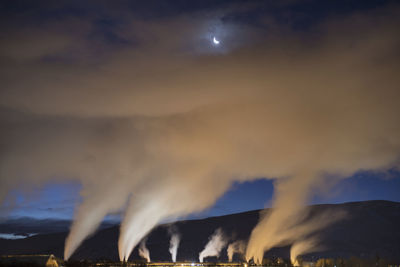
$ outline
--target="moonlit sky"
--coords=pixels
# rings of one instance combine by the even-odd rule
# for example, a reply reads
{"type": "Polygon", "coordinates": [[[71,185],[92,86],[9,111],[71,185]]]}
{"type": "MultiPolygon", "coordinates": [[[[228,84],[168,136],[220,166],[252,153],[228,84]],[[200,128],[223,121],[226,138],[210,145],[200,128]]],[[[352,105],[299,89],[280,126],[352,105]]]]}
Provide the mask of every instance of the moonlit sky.
{"type": "MultiPolygon", "coordinates": [[[[57,183],[38,188],[26,195],[19,191],[12,192],[10,196],[15,197],[16,201],[13,208],[7,215],[11,217],[33,217],[39,219],[47,218],[66,219],[72,219],[75,204],[80,201],[79,191],[81,185],[74,183],[57,183]]],[[[389,178],[382,178],[382,175],[370,173],[361,173],[348,179],[342,181],[330,192],[325,195],[316,197],[313,201],[313,204],[328,203],[338,203],[355,201],[374,200],[386,200],[400,202],[400,181],[398,173],[389,178]]],[[[221,197],[214,206],[202,212],[191,215],[188,219],[202,218],[212,216],[216,216],[270,207],[270,203],[273,191],[273,181],[269,180],[260,179],[252,182],[235,183],[230,190],[221,197]]],[[[110,220],[119,220],[119,216],[115,215],[106,217],[110,220]]]]}
{"type": "MultiPolygon", "coordinates": [[[[373,10],[391,5],[394,1],[315,1],[282,1],[280,5],[267,1],[263,4],[258,1],[243,4],[247,1],[159,1],[120,1],[116,3],[108,1],[101,1],[96,5],[85,4],[75,1],[56,4],[52,1],[8,1],[0,4],[1,38],[1,48],[17,60],[30,60],[34,53],[43,54],[40,60],[43,65],[47,63],[82,67],[83,73],[88,65],[95,69],[101,65],[101,60],[110,56],[110,51],[116,51],[137,45],[135,37],[120,34],[123,30],[128,18],[138,18],[147,22],[192,15],[200,16],[205,23],[195,27],[195,31],[181,38],[192,38],[183,41],[179,50],[191,55],[225,55],[236,49],[259,42],[261,35],[270,36],[275,34],[271,28],[260,29],[261,18],[273,19],[277,26],[289,29],[295,34],[312,31],[317,36],[314,26],[330,17],[339,17],[367,10],[373,10]],[[56,23],[42,31],[40,27],[49,21],[56,23]],[[65,36],[58,28],[73,32],[72,36],[65,36]],[[83,42],[82,46],[74,45],[75,40],[83,42]],[[217,45],[213,44],[213,37],[221,42],[217,45]],[[31,24],[35,25],[35,30],[28,30],[31,24]],[[44,40],[53,44],[46,47],[44,40]],[[91,18],[89,26],[85,18],[91,18]],[[76,26],[83,21],[82,28],[76,26]],[[82,37],[86,30],[90,33],[82,37]],[[68,25],[62,25],[66,20],[68,25]]],[[[80,192],[82,185],[74,180],[61,182],[56,180],[35,186],[14,189],[9,191],[2,205],[6,212],[1,216],[12,217],[26,217],[72,219],[75,205],[81,201],[80,192]]],[[[400,201],[400,174],[394,170],[390,175],[372,172],[360,172],[348,179],[342,180],[329,191],[313,197],[311,203],[340,203],[350,201],[372,200],[379,199],[394,201],[400,201]]],[[[273,180],[258,179],[253,181],[235,182],[227,192],[211,207],[202,212],[189,215],[184,218],[202,218],[270,207],[273,195],[273,180]]],[[[6,91],[7,100],[2,101],[0,108],[9,108],[17,110],[35,110],[40,114],[45,114],[54,109],[56,114],[74,114],[75,110],[54,105],[50,95],[46,105],[34,98],[31,102],[29,93],[23,91],[23,101],[6,91]]],[[[4,84],[11,84],[8,67],[2,66],[2,70],[8,73],[1,76],[4,84]]],[[[145,33],[135,28],[140,37],[152,41],[145,33]]],[[[118,219],[120,214],[111,214],[106,219],[118,219]]],[[[78,112],[86,113],[88,108],[77,107],[78,112]]],[[[165,39],[174,32],[170,29],[171,33],[165,32],[165,39]]],[[[38,80],[47,78],[37,76],[38,80]]],[[[174,41],[180,37],[174,36],[174,41]]],[[[61,81],[66,78],[60,76],[61,81]]]]}

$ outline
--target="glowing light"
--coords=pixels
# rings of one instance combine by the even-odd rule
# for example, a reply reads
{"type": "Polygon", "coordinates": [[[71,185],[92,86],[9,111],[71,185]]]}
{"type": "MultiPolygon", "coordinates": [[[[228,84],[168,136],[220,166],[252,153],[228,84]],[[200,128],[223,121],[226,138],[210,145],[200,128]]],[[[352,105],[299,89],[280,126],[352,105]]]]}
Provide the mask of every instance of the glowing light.
{"type": "Polygon", "coordinates": [[[214,35],[213,39],[213,43],[216,45],[218,45],[220,43],[219,39],[218,41],[214,35]]]}

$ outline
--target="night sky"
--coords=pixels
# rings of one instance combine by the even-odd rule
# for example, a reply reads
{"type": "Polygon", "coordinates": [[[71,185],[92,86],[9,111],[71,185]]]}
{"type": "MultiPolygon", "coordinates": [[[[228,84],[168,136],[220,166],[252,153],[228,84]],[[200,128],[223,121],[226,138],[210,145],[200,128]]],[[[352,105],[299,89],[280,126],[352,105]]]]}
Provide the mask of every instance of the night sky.
{"type": "MultiPolygon", "coordinates": [[[[66,242],[65,259],[69,257],[84,239],[94,231],[104,219],[122,221],[119,245],[120,260],[129,257],[133,247],[158,223],[185,218],[202,218],[270,207],[276,208],[270,217],[263,218],[254,230],[245,257],[260,260],[265,250],[305,236],[295,230],[283,241],[278,233],[301,226],[300,215],[306,205],[312,204],[372,200],[400,201],[400,127],[399,88],[400,6],[397,1],[370,0],[360,1],[285,0],[281,1],[105,1],[1,1],[0,6],[0,196],[2,218],[24,217],[70,219],[74,221],[66,242]],[[257,236],[270,236],[267,242],[257,236]]],[[[306,227],[308,235],[319,227],[306,227]]]]}
{"type": "MultiPolygon", "coordinates": [[[[28,192],[14,191],[10,193],[15,200],[14,207],[7,212],[7,217],[32,217],[40,219],[46,218],[67,219],[72,219],[75,205],[80,201],[79,192],[81,186],[75,182],[65,183],[49,184],[28,192]]],[[[311,203],[313,204],[330,203],[339,203],[356,201],[375,200],[386,200],[400,202],[400,181],[398,173],[396,173],[387,178],[386,175],[364,172],[342,181],[334,187],[331,191],[315,197],[311,203]]],[[[273,180],[258,179],[251,182],[236,183],[211,207],[202,212],[196,213],[184,218],[191,219],[222,215],[270,207],[273,191],[273,180]]],[[[113,215],[106,218],[113,221],[120,219],[119,215],[113,215]]],[[[5,206],[10,205],[6,202],[5,206]]]]}
{"type": "MultiPolygon", "coordinates": [[[[80,185],[75,183],[58,183],[56,184],[49,184],[28,193],[17,191],[12,192],[11,196],[16,198],[16,202],[14,208],[6,215],[9,217],[32,217],[40,219],[47,218],[71,219],[73,215],[74,206],[80,199],[79,195],[80,185]]],[[[312,204],[331,203],[339,203],[355,201],[374,200],[386,200],[400,202],[400,179],[398,179],[398,174],[389,178],[383,178],[380,174],[362,173],[342,181],[331,191],[324,195],[318,196],[312,201],[312,204]]],[[[257,209],[261,209],[265,207],[271,207],[271,201],[273,190],[273,180],[268,180],[261,179],[250,182],[236,183],[221,197],[214,206],[202,212],[190,215],[186,218],[200,218],[234,213],[257,209]]],[[[120,216],[116,215],[107,217],[111,220],[118,220],[120,216]]]]}
{"type": "MultiPolygon", "coordinates": [[[[135,40],[118,37],[118,28],[128,21],[127,14],[146,20],[154,20],[205,11],[210,13],[212,24],[206,32],[200,32],[198,37],[220,37],[222,42],[219,48],[211,43],[205,45],[209,53],[224,52],[230,41],[237,44],[256,41],[257,37],[251,37],[247,40],[243,40],[242,33],[235,33],[228,24],[263,26],[258,25],[263,18],[272,17],[281,25],[300,33],[314,30],[313,27],[333,16],[342,16],[366,10],[373,10],[392,5],[394,1],[283,1],[279,4],[268,1],[251,1],[250,5],[244,1],[118,1],[113,3],[106,1],[89,2],[81,3],[77,1],[57,3],[50,1],[4,1],[1,5],[1,17],[3,33],[2,41],[7,40],[7,30],[15,30],[43,25],[68,18],[84,19],[88,17],[92,27],[85,37],[85,42],[106,45],[106,48],[93,46],[93,54],[80,54],[75,51],[63,51],[66,53],[43,56],[42,61],[56,61],[73,64],[83,58],[90,57],[94,65],[98,64],[94,58],[102,55],[102,49],[116,49],[126,46],[135,46],[135,40]],[[118,16],[118,12],[124,12],[123,16],[118,16]],[[238,7],[227,12],[233,6],[238,7]]],[[[40,218],[72,218],[75,204],[81,201],[79,194],[81,187],[79,183],[73,181],[57,183],[53,182],[43,185],[38,185],[31,189],[15,189],[9,192],[8,201],[2,204],[7,209],[6,217],[25,216],[40,218]]],[[[341,182],[330,192],[325,192],[323,196],[316,196],[311,203],[336,203],[378,199],[400,201],[400,184],[398,172],[392,173],[389,178],[379,173],[362,172],[341,182]]],[[[270,207],[273,191],[273,180],[258,179],[248,182],[237,182],[220,198],[214,206],[202,212],[188,216],[193,218],[226,214],[266,207],[270,207]]],[[[264,28],[262,34],[268,35],[268,28],[264,28]]]]}

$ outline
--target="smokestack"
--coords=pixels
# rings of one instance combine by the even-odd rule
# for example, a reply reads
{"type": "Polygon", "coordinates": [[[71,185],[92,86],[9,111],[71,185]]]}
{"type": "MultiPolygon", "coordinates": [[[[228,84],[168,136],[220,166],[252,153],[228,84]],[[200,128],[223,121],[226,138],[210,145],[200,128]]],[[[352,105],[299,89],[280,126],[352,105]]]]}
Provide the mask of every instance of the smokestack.
{"type": "Polygon", "coordinates": [[[218,228],[210,238],[209,242],[206,245],[204,249],[200,252],[199,257],[199,261],[202,262],[205,257],[207,257],[214,256],[219,257],[221,251],[226,244],[227,242],[221,228],[218,228]]]}
{"type": "Polygon", "coordinates": [[[148,262],[152,261],[150,259],[150,253],[147,247],[146,246],[146,241],[148,240],[144,239],[140,244],[139,251],[139,255],[143,258],[147,260],[147,262],[148,262]]]}
{"type": "Polygon", "coordinates": [[[180,241],[180,235],[174,231],[177,231],[171,227],[169,230],[169,234],[171,235],[169,251],[171,253],[171,257],[173,262],[176,262],[177,253],[180,241]]]}
{"type": "Polygon", "coordinates": [[[229,245],[227,249],[227,253],[229,262],[232,262],[233,258],[233,255],[236,253],[244,255],[243,254],[245,253],[246,245],[245,247],[245,242],[241,240],[239,240],[229,244],[229,245]]]}

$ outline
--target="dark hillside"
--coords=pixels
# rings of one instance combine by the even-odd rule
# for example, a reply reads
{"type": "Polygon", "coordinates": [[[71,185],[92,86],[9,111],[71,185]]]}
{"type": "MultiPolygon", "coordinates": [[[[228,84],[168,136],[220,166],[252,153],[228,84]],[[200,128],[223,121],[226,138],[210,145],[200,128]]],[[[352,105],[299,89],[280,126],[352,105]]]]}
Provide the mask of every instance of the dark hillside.
{"type": "MultiPolygon", "coordinates": [[[[340,204],[317,205],[311,206],[311,217],[326,211],[343,211],[347,214],[346,218],[324,229],[320,232],[321,239],[326,250],[318,253],[314,253],[309,256],[340,257],[374,257],[378,255],[382,258],[386,258],[400,260],[400,203],[385,201],[365,201],[340,204]]],[[[205,247],[209,237],[217,228],[221,227],[228,237],[232,240],[242,239],[247,240],[259,217],[259,211],[250,211],[248,212],[198,220],[180,221],[174,224],[181,234],[182,238],[178,253],[178,260],[197,261],[199,252],[205,247]]],[[[10,240],[0,239],[0,254],[53,254],[62,258],[65,239],[67,232],[51,234],[43,234],[19,240],[10,240]]],[[[118,227],[114,226],[99,231],[83,243],[73,256],[74,259],[105,259],[118,260],[117,242],[119,231],[118,227]]],[[[163,225],[152,231],[148,238],[147,245],[150,251],[152,260],[159,261],[170,261],[170,255],[168,251],[169,244],[168,225],[163,225]]],[[[266,255],[270,256],[289,257],[289,247],[271,249],[266,255]]],[[[138,258],[137,248],[130,259],[138,258]]],[[[222,261],[227,259],[225,249],[221,256],[222,261]]]]}

